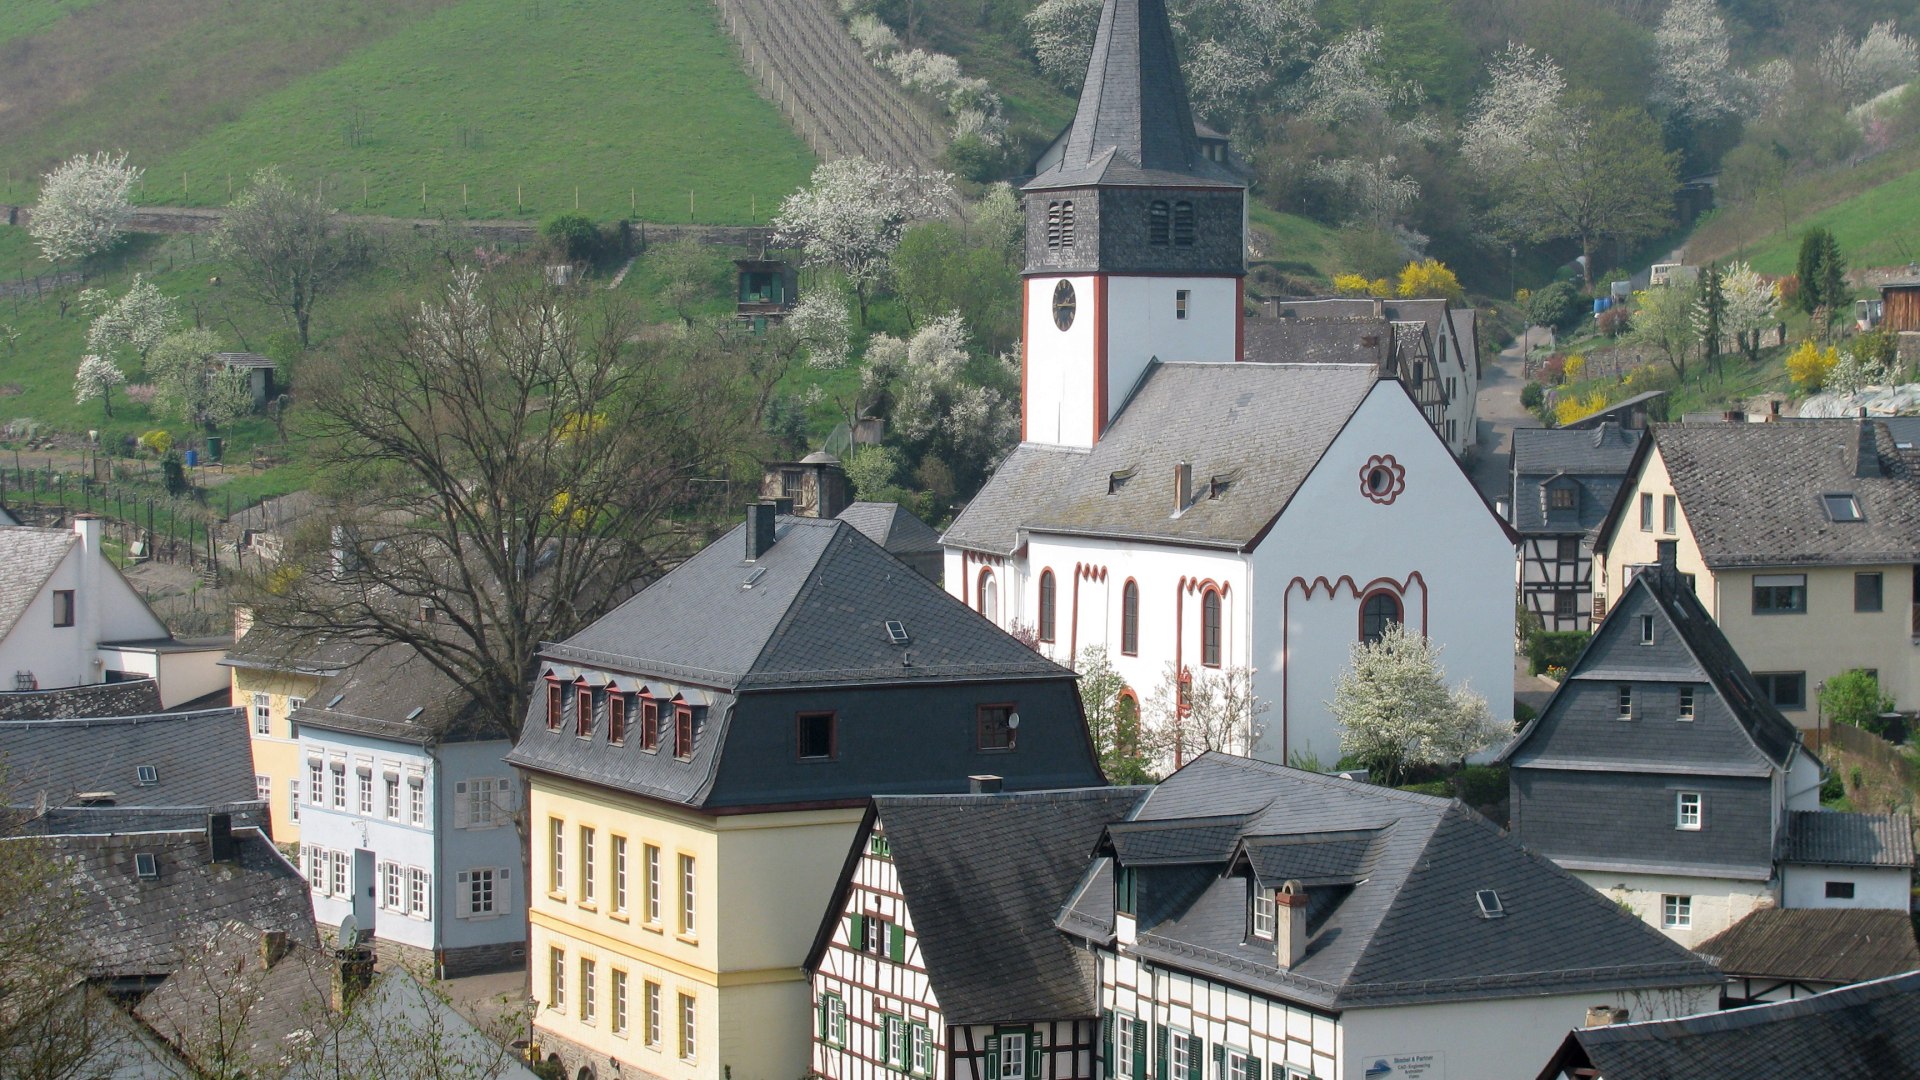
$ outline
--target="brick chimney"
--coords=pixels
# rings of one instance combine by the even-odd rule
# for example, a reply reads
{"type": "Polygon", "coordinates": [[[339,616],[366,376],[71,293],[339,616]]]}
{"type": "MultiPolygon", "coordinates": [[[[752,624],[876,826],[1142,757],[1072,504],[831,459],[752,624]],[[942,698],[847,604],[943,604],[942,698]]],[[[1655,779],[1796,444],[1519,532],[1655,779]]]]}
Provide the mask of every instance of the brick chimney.
{"type": "Polygon", "coordinates": [[[762,501],[748,507],[745,559],[750,562],[755,561],[773,547],[776,541],[777,507],[771,501],[762,501]]]}
{"type": "Polygon", "coordinates": [[[1303,959],[1307,946],[1307,908],[1308,900],[1303,883],[1290,878],[1281,884],[1274,895],[1276,920],[1275,933],[1278,966],[1289,970],[1303,959]]]}
{"type": "Polygon", "coordinates": [[[334,1012],[343,1012],[351,1006],[360,993],[369,987],[374,976],[375,950],[363,944],[334,950],[330,983],[331,1005],[334,1012]]]}

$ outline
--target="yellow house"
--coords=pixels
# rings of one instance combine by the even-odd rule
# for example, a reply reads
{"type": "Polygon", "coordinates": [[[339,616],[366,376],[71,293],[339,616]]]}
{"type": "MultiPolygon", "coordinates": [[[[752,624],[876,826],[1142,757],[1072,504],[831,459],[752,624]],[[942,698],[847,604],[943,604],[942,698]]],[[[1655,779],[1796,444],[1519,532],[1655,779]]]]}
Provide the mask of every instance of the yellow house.
{"type": "Polygon", "coordinates": [[[870,795],[966,791],[969,775],[1000,774],[1009,789],[1082,787],[1101,783],[1072,675],[993,626],[842,521],[779,516],[763,503],[735,530],[578,635],[543,651],[541,680],[511,761],[526,775],[530,825],[529,940],[539,1051],[572,1077],[647,1074],[679,1080],[793,1080],[809,1068],[811,999],[802,968],[870,795]]]}
{"type": "Polygon", "coordinates": [[[303,794],[300,789],[303,765],[298,759],[298,736],[289,714],[311,696],[324,679],[339,672],[366,650],[361,646],[325,641],[301,642],[264,628],[254,629],[245,613],[236,612],[236,631],[241,635],[221,663],[231,670],[232,706],[246,710],[257,791],[269,806],[272,840],[285,848],[299,843],[299,813],[303,794]]]}
{"type": "Polygon", "coordinates": [[[1818,693],[1825,680],[1850,669],[1870,668],[1903,711],[1920,707],[1920,586],[1914,571],[1920,560],[1920,456],[1897,445],[1884,423],[1862,419],[1801,419],[1762,424],[1706,423],[1656,425],[1641,445],[1596,543],[1595,619],[1605,616],[1608,595],[1619,596],[1638,568],[1656,563],[1658,540],[1677,541],[1677,567],[1774,704],[1801,728],[1819,724],[1818,693]]]}

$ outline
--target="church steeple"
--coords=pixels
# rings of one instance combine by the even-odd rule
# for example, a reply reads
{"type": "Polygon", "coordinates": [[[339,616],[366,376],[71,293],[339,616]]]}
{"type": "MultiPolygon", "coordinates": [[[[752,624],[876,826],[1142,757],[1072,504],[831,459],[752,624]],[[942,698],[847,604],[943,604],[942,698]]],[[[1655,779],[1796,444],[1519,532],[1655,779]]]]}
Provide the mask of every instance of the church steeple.
{"type": "Polygon", "coordinates": [[[1096,167],[1110,149],[1126,164],[1147,172],[1199,175],[1217,179],[1213,164],[1201,156],[1164,0],[1109,0],[1103,10],[1073,126],[1059,168],[1066,174],[1096,167]]]}

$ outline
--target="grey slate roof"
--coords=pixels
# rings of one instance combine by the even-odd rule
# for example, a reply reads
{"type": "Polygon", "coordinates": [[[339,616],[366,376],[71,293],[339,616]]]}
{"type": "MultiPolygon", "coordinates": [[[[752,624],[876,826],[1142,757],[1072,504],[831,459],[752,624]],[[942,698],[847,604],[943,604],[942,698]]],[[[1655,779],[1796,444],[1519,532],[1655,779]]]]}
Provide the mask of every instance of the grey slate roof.
{"type": "Polygon", "coordinates": [[[14,628],[66,555],[79,541],[73,530],[11,526],[0,530],[0,564],[8,569],[0,578],[0,639],[4,639],[14,628]]]}
{"type": "Polygon", "coordinates": [[[6,775],[5,805],[16,808],[72,806],[78,793],[112,793],[115,809],[146,808],[200,809],[257,806],[249,733],[242,709],[223,708],[190,713],[169,713],[122,717],[0,722],[0,764],[6,775]],[[149,785],[140,785],[137,768],[142,765],[155,766],[157,781],[149,785]]]}
{"type": "MultiPolygon", "coordinates": [[[[878,826],[887,838],[928,977],[947,1024],[971,1024],[1094,1017],[1098,1009],[1092,957],[1052,927],[1053,918],[1077,881],[1103,827],[1124,817],[1148,790],[1140,787],[1095,787],[1087,789],[975,795],[881,797],[874,800],[878,826]]],[[[815,967],[845,904],[848,882],[842,881],[807,966],[815,967]]],[[[866,849],[867,828],[855,838],[855,856],[866,849]]]]}
{"type": "Polygon", "coordinates": [[[0,721],[153,714],[162,712],[163,708],[156,681],[144,677],[118,682],[91,684],[47,690],[0,692],[0,721]]]}
{"type": "Polygon", "coordinates": [[[232,919],[260,929],[286,930],[294,942],[317,943],[307,885],[289,863],[257,829],[234,829],[235,857],[231,863],[213,863],[205,826],[197,829],[155,832],[127,831],[8,840],[3,842],[40,844],[50,857],[64,862],[83,915],[78,921],[94,976],[129,977],[170,973],[177,967],[187,943],[232,919]],[[153,853],[158,874],[150,880],[137,876],[136,854],[153,853]]]}
{"type": "MultiPolygon", "coordinates": [[[[1861,442],[1862,421],[1804,419],[1762,424],[1725,423],[1652,425],[1653,443],[1665,461],[1684,513],[1706,565],[1715,569],[1735,567],[1869,564],[1920,561],[1920,482],[1882,424],[1869,420],[1867,446],[1877,453],[1878,465],[1857,476],[1856,460],[1861,442]],[[1821,498],[1826,493],[1854,493],[1865,520],[1839,523],[1828,520],[1821,498]]],[[[1615,531],[1634,509],[1617,505],[1606,529],[1615,531]]]]}
{"type": "Polygon", "coordinates": [[[1055,678],[1066,671],[996,628],[843,521],[785,516],[778,519],[776,544],[752,564],[744,560],[744,525],[731,531],[574,637],[543,650],[547,657],[681,680],[726,691],[788,687],[1018,678],[1055,678]],[[891,641],[884,625],[887,620],[902,621],[911,639],[904,649],[891,641]]]}
{"type": "Polygon", "coordinates": [[[855,501],[848,506],[836,517],[851,524],[863,534],[896,556],[941,552],[939,534],[906,508],[892,502],[855,501]]]}
{"type": "Polygon", "coordinates": [[[1513,524],[1517,532],[1546,534],[1593,533],[1605,521],[1629,470],[1643,433],[1610,423],[1589,430],[1530,428],[1517,428],[1512,436],[1513,524]],[[1557,519],[1548,510],[1546,494],[1547,483],[1564,475],[1577,485],[1573,514],[1557,519]]]}
{"type": "Polygon", "coordinates": [[[1361,364],[1267,364],[1156,363],[1092,451],[1065,451],[1022,443],[956,519],[942,538],[945,545],[1009,555],[1018,545],[1018,529],[1244,549],[1254,543],[1284,508],[1376,383],[1376,370],[1361,364]],[[1175,517],[1171,476],[1180,461],[1191,464],[1195,501],[1175,517]],[[1212,477],[1228,482],[1221,498],[1207,497],[1212,477]]]}
{"type": "Polygon", "coordinates": [[[1167,185],[1241,188],[1245,186],[1228,170],[1201,155],[1164,0],[1106,0],[1073,124],[1059,165],[1029,182],[1028,190],[1099,185],[1167,185]]]}
{"type": "Polygon", "coordinates": [[[1838,989],[1804,999],[1682,1018],[1572,1031],[1562,1052],[1576,1051],[1607,1080],[1700,1080],[1704,1078],[1776,1078],[1816,1076],[1829,1080],[1883,1080],[1888,1077],[1920,1075],[1920,974],[1908,974],[1838,989]]]}
{"type": "Polygon", "coordinates": [[[256,624],[235,643],[221,663],[226,666],[268,671],[325,676],[342,670],[371,650],[371,646],[342,635],[312,635],[256,624]]]}
{"type": "MultiPolygon", "coordinates": [[[[1159,784],[1130,819],[1135,824],[1207,814],[1249,814],[1241,834],[1256,864],[1277,872],[1300,871],[1339,883],[1309,887],[1309,937],[1306,956],[1289,970],[1277,966],[1272,943],[1247,936],[1248,880],[1231,865],[1139,868],[1141,914],[1133,954],[1277,997],[1330,1009],[1538,994],[1717,984],[1713,969],[1543,858],[1529,855],[1485,820],[1458,803],[1209,752],[1159,784]],[[1507,913],[1502,919],[1482,918],[1475,893],[1497,889],[1507,913]]],[[[1097,859],[1057,922],[1062,930],[1094,942],[1110,940],[1114,918],[1109,858],[1097,859]]]]}
{"type": "Polygon", "coordinates": [[[373,649],[335,674],[324,677],[291,718],[296,725],[413,742],[505,738],[501,733],[482,730],[483,720],[474,699],[451,678],[433,666],[409,644],[393,643],[373,649]]]}
{"type": "Polygon", "coordinates": [[[1781,860],[1790,863],[1898,868],[1911,869],[1914,863],[1913,827],[1912,819],[1902,814],[1843,813],[1828,811],[1795,811],[1790,813],[1781,860]]]}
{"type": "Polygon", "coordinates": [[[1565,426],[1573,430],[1591,429],[1606,423],[1617,423],[1638,409],[1651,409],[1653,404],[1667,396],[1667,391],[1655,390],[1641,393],[1614,403],[1599,411],[1565,426]]]}
{"type": "Polygon", "coordinates": [[[1756,910],[1731,927],[1696,946],[1694,950],[1728,974],[1839,983],[1861,982],[1920,969],[1920,951],[1909,914],[1905,911],[1849,908],[1793,909],[1769,907],[1756,910]]]}
{"type": "Polygon", "coordinates": [[[1255,362],[1368,364],[1379,367],[1387,361],[1394,325],[1387,319],[1368,316],[1310,318],[1247,318],[1244,327],[1244,359],[1255,362]]]}

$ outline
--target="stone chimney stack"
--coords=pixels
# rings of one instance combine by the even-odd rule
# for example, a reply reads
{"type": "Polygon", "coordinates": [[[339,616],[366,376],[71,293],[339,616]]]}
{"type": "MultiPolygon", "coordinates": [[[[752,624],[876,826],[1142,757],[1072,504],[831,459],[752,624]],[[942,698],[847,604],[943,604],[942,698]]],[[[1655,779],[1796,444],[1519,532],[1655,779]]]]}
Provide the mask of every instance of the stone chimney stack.
{"type": "Polygon", "coordinates": [[[1002,776],[991,774],[969,775],[969,790],[971,794],[995,794],[1002,792],[1003,780],[1002,776]]]}
{"type": "Polygon", "coordinates": [[[1307,897],[1304,886],[1299,880],[1288,879],[1274,892],[1276,921],[1275,934],[1278,965],[1284,969],[1291,969],[1304,958],[1307,946],[1307,897]]]}
{"type": "Polygon", "coordinates": [[[748,507],[745,559],[750,562],[755,561],[773,547],[776,541],[777,508],[771,501],[763,501],[748,507]]]}
{"type": "Polygon", "coordinates": [[[1174,470],[1174,504],[1173,513],[1177,515],[1183,512],[1191,503],[1192,481],[1192,467],[1190,463],[1183,462],[1176,464],[1174,470]]]}
{"type": "Polygon", "coordinates": [[[1679,582],[1679,575],[1677,569],[1677,541],[1669,539],[1656,540],[1658,579],[1661,584],[1669,589],[1676,588],[1679,582]]]}
{"type": "Polygon", "coordinates": [[[1854,470],[1855,478],[1876,478],[1882,475],[1874,421],[1867,418],[1866,411],[1862,406],[1857,419],[1854,470]]]}
{"type": "Polygon", "coordinates": [[[369,987],[374,976],[375,952],[371,946],[357,944],[335,950],[330,982],[332,1009],[337,1013],[344,1013],[363,991],[369,987]]]}
{"type": "Polygon", "coordinates": [[[236,846],[231,827],[232,820],[230,813],[213,813],[208,816],[207,829],[211,861],[217,863],[233,862],[236,857],[236,846]]]}

